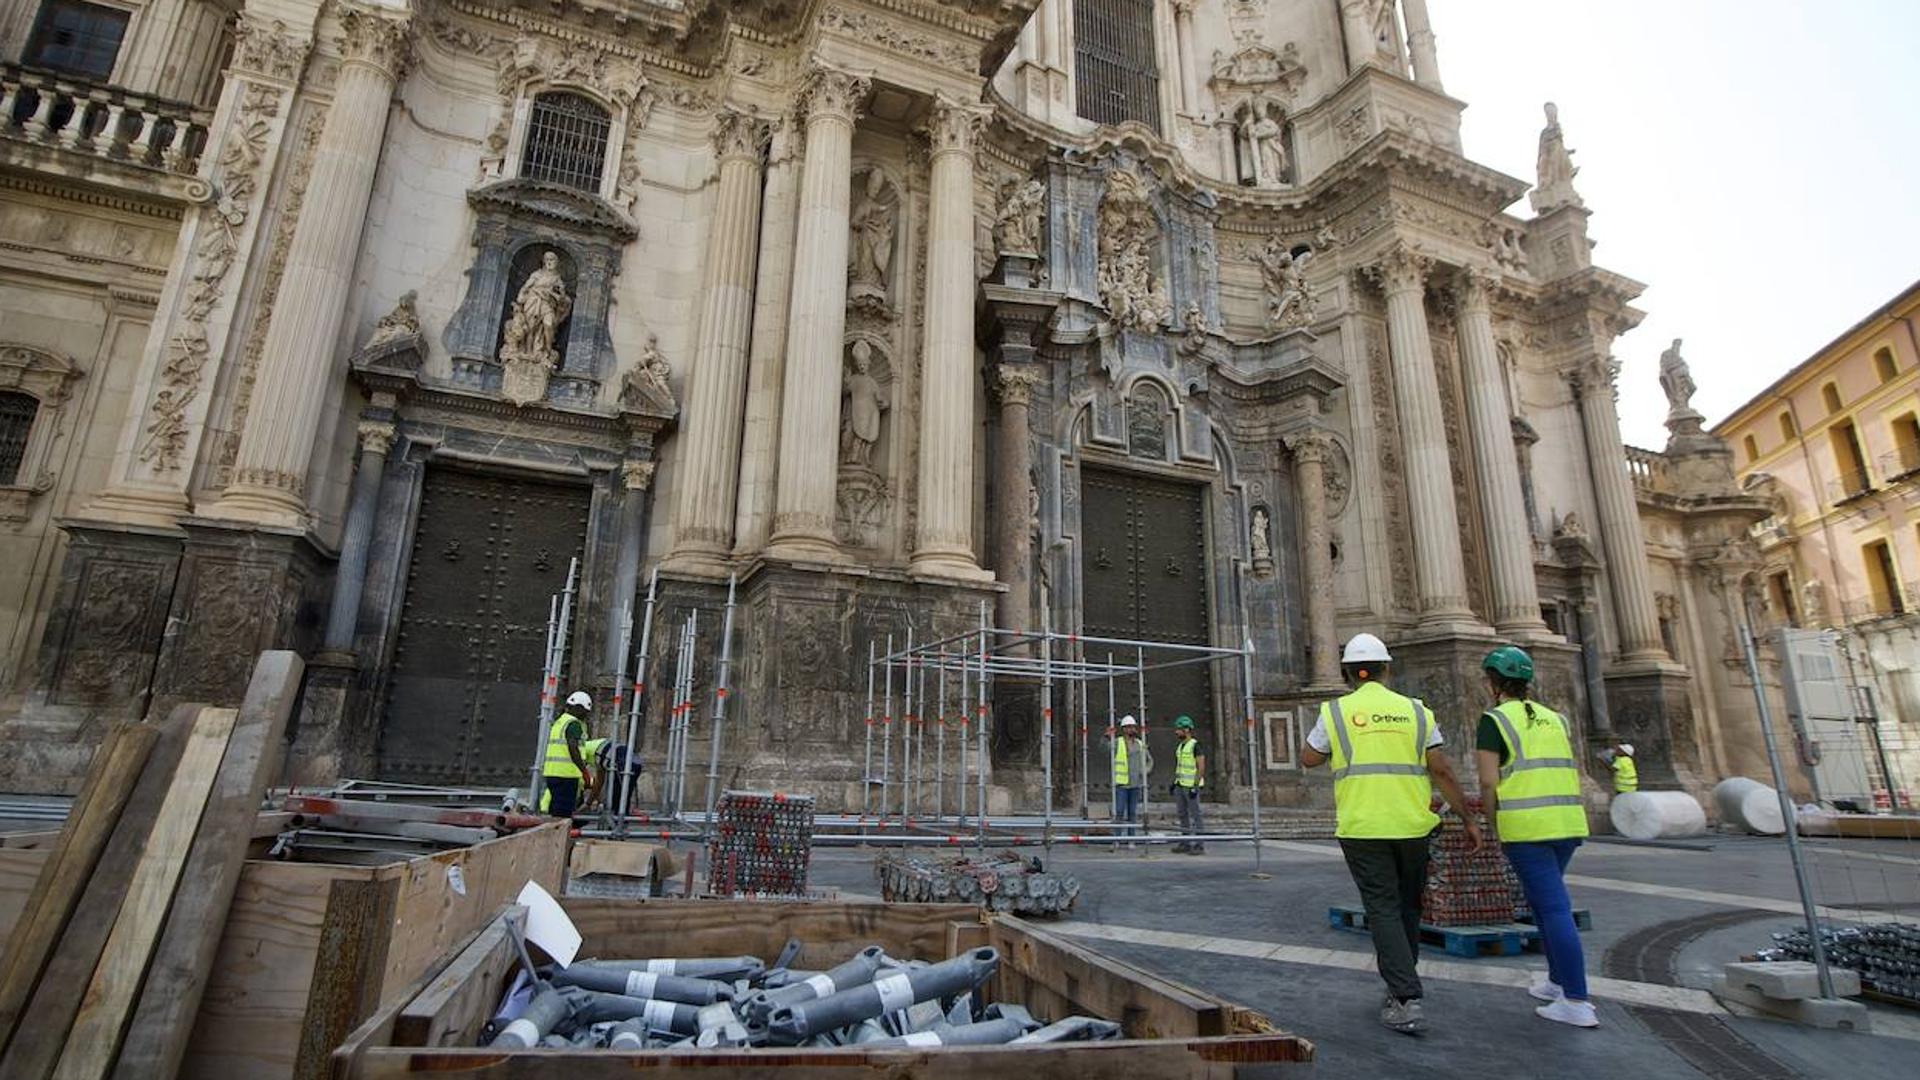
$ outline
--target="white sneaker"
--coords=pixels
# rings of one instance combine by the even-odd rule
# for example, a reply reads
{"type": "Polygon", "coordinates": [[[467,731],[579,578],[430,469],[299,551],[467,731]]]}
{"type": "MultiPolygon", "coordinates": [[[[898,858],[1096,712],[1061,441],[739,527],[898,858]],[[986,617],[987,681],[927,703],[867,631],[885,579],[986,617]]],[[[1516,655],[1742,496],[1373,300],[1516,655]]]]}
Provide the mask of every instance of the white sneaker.
{"type": "Polygon", "coordinates": [[[1544,978],[1529,987],[1528,992],[1534,998],[1543,1002],[1551,1002],[1558,1001],[1564,998],[1564,991],[1560,986],[1549,979],[1544,978]]]}
{"type": "Polygon", "coordinates": [[[1541,1006],[1535,1009],[1536,1014],[1543,1018],[1577,1027],[1594,1028],[1600,1026],[1597,1014],[1591,1002],[1563,998],[1541,1006]]]}

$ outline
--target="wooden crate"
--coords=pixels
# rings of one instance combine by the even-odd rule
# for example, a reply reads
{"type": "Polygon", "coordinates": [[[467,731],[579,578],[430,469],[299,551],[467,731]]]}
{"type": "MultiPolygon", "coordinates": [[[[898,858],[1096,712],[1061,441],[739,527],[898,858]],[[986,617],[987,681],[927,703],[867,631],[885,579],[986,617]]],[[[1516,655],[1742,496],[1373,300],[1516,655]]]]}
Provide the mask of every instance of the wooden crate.
{"type": "Polygon", "coordinates": [[[987,919],[972,905],[725,901],[631,901],[569,898],[561,901],[584,937],[582,956],[626,957],[754,954],[772,958],[791,936],[806,942],[799,964],[824,967],[872,943],[894,955],[933,959],[991,943],[1002,954],[1001,966],[986,990],[989,1000],[1023,1004],[1046,1020],[1077,1013],[1119,1021],[1127,1037],[1120,1041],[1011,1047],[786,1049],[617,1052],[606,1050],[499,1051],[474,1046],[515,969],[514,951],[505,922],[519,910],[509,909],[347,1038],[334,1055],[335,1080],[384,1080],[418,1073],[525,1080],[596,1080],[636,1073],[662,1078],[825,1080],[877,1076],[949,1078],[1019,1075],[1028,1080],[1153,1077],[1254,1079],[1286,1065],[1312,1061],[1311,1043],[1273,1028],[1264,1017],[1077,946],[1018,918],[1000,915],[987,919]]]}
{"type": "MultiPolygon", "coordinates": [[[[422,972],[492,919],[529,879],[557,893],[566,865],[567,831],[558,822],[472,846],[375,867],[251,860],[244,865],[180,1075],[272,1080],[326,1076],[330,1051],[357,1024],[383,1006],[395,1003],[422,972]],[[460,867],[458,890],[449,869],[460,867]]],[[[0,848],[0,941],[8,930],[37,874],[45,850],[0,848]]]]}

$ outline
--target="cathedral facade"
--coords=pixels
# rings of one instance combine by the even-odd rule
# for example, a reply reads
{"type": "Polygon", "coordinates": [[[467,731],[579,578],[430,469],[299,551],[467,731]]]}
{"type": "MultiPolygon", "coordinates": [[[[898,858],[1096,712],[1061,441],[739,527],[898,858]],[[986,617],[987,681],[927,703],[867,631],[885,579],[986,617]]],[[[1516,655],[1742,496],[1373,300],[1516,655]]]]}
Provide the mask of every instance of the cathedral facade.
{"type": "MultiPolygon", "coordinates": [[[[1477,661],[1495,642],[1523,643],[1588,742],[1633,741],[1651,783],[1693,782],[1734,731],[1741,688],[1718,643],[1738,613],[1699,568],[1738,580],[1747,525],[1767,511],[1721,482],[1712,445],[1687,443],[1700,468],[1628,458],[1615,412],[1613,342],[1637,323],[1639,283],[1595,265],[1566,138],[1549,104],[1532,185],[1465,157],[1424,0],[579,0],[532,6],[500,0],[8,0],[0,120],[0,353],[19,450],[4,498],[6,786],[70,787],[103,723],[185,700],[235,701],[259,648],[293,647],[308,658],[295,773],[457,784],[510,782],[524,770],[551,596],[581,563],[567,681],[609,695],[627,663],[619,644],[657,573],[653,670],[672,670],[675,630],[700,608],[695,686],[710,689],[729,578],[739,600],[725,780],[814,790],[830,805],[858,803],[868,651],[994,625],[1254,650],[1250,721],[1235,668],[1177,667],[1147,681],[1149,716],[1191,715],[1212,745],[1213,792],[1311,805],[1327,793],[1296,764],[1313,705],[1339,686],[1338,643],[1359,629],[1381,633],[1459,747],[1483,703],[1477,661]]],[[[1041,723],[1033,686],[994,686],[991,767],[999,804],[1037,806],[1041,723]]]]}

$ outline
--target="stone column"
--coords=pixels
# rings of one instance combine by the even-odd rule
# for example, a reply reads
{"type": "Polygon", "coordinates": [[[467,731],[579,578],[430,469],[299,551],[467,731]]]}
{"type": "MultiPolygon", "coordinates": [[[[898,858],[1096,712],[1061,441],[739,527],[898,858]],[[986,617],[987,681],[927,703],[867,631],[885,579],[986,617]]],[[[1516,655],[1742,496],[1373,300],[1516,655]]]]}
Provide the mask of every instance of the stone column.
{"type": "Polygon", "coordinates": [[[1465,272],[1457,292],[1459,303],[1459,341],[1464,371],[1469,423],[1491,574],[1491,615],[1497,629],[1510,637],[1529,638],[1546,634],[1546,626],[1540,614],[1531,533],[1514,441],[1510,404],[1493,334],[1489,293],[1496,279],[1476,269],[1465,272]]]}
{"type": "Polygon", "coordinates": [[[974,262],[973,152],[984,113],[981,107],[943,99],[937,100],[928,133],[931,142],[922,395],[919,450],[919,501],[913,569],[965,578],[981,576],[972,547],[974,384],[973,304],[977,285],[974,262]]]}
{"type": "Polygon", "coordinates": [[[1340,10],[1347,57],[1349,74],[1373,63],[1376,51],[1371,12],[1375,5],[1374,0],[1340,0],[1340,10]]]}
{"type": "Polygon", "coordinates": [[[1596,360],[1573,373],[1571,383],[1579,405],[1591,475],[1595,489],[1602,542],[1618,632],[1619,658],[1626,662],[1668,660],[1659,632],[1643,538],[1614,402],[1611,379],[1596,360]]]}
{"type": "Polygon", "coordinates": [[[1426,0],[1402,0],[1402,10],[1408,41],[1414,80],[1418,84],[1438,92],[1443,92],[1435,45],[1435,36],[1431,27],[1426,0]]]}
{"type": "Polygon", "coordinates": [[[1000,364],[995,371],[995,385],[1000,406],[997,429],[995,487],[998,497],[994,534],[995,573],[1008,589],[1001,597],[1000,626],[1023,631],[1031,626],[1031,577],[1032,567],[1031,526],[1028,503],[1031,486],[1030,408],[1033,391],[1041,379],[1040,369],[1030,364],[1000,364]]]}
{"type": "Polygon", "coordinates": [[[720,567],[729,550],[737,497],[749,342],[754,301],[755,256],[761,197],[761,156],[765,124],[749,114],[727,109],[718,116],[714,134],[718,164],[717,194],[703,276],[696,350],[686,415],[684,467],[675,509],[676,541],[670,561],[720,567]]]}
{"type": "Polygon", "coordinates": [[[747,396],[735,529],[735,556],[762,552],[768,542],[774,505],[781,415],[781,396],[786,355],[788,306],[790,302],[798,186],[796,154],[800,135],[794,122],[784,119],[772,132],[764,185],[747,396]]]}
{"type": "Polygon", "coordinates": [[[386,458],[395,435],[395,427],[391,419],[369,419],[361,420],[358,431],[360,449],[358,469],[353,479],[351,499],[344,527],[324,643],[326,649],[332,651],[352,650],[361,597],[363,592],[380,488],[384,475],[386,458]]]}
{"type": "MultiPolygon", "coordinates": [[[[644,547],[648,495],[656,466],[652,460],[629,460],[622,463],[619,479],[623,490],[618,527],[611,602],[606,605],[605,653],[602,660],[605,673],[617,681],[623,676],[627,658],[619,649],[621,628],[633,611],[644,547]]],[[[640,633],[636,626],[628,649],[637,649],[640,633]]],[[[623,726],[625,718],[616,718],[623,726]]]]}
{"type": "Polygon", "coordinates": [[[1476,628],[1468,603],[1450,458],[1424,303],[1425,280],[1433,260],[1408,246],[1397,245],[1372,270],[1385,291],[1391,359],[1405,465],[1405,479],[1412,522],[1419,612],[1422,626],[1476,628]]]}
{"type": "Polygon", "coordinates": [[[833,536],[842,357],[846,307],[851,151],[856,110],[871,85],[867,78],[819,65],[809,75],[799,97],[807,134],[797,224],[786,370],[784,374],[777,501],[769,553],[777,557],[833,560],[840,557],[833,536]]]}
{"type": "Polygon", "coordinates": [[[1183,109],[1191,114],[1201,112],[1198,67],[1195,60],[1195,39],[1193,23],[1193,10],[1197,0],[1174,0],[1176,38],[1180,73],[1180,83],[1183,109]]]}
{"type": "Polygon", "coordinates": [[[1312,649],[1310,685],[1318,687],[1338,687],[1341,683],[1336,635],[1332,559],[1325,491],[1325,463],[1329,448],[1328,435],[1312,429],[1288,439],[1286,445],[1293,455],[1295,492],[1299,502],[1303,588],[1305,596],[1307,630],[1312,649]]]}
{"type": "Polygon", "coordinates": [[[393,92],[409,55],[409,24],[355,5],[340,9],[343,60],[311,170],[300,217],[290,245],[252,399],[251,414],[261,420],[247,426],[239,445],[231,483],[209,513],[214,517],[301,530],[306,524],[305,485],[330,380],[338,378],[337,341],[360,243],[393,92]]]}

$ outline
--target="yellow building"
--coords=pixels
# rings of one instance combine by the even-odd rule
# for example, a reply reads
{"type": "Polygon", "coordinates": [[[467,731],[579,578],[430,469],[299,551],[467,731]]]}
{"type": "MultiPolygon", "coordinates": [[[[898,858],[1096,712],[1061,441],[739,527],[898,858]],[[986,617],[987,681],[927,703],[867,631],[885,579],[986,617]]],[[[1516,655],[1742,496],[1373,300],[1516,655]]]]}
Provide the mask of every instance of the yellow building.
{"type": "Polygon", "coordinates": [[[1734,448],[1742,488],[1770,499],[1775,513],[1753,529],[1765,563],[1752,587],[1757,619],[1773,626],[1840,628],[1854,680],[1872,686],[1894,770],[1912,779],[1920,772],[1920,644],[1920,329],[1920,282],[1915,283],[1773,383],[1712,430],[1734,448]]]}

